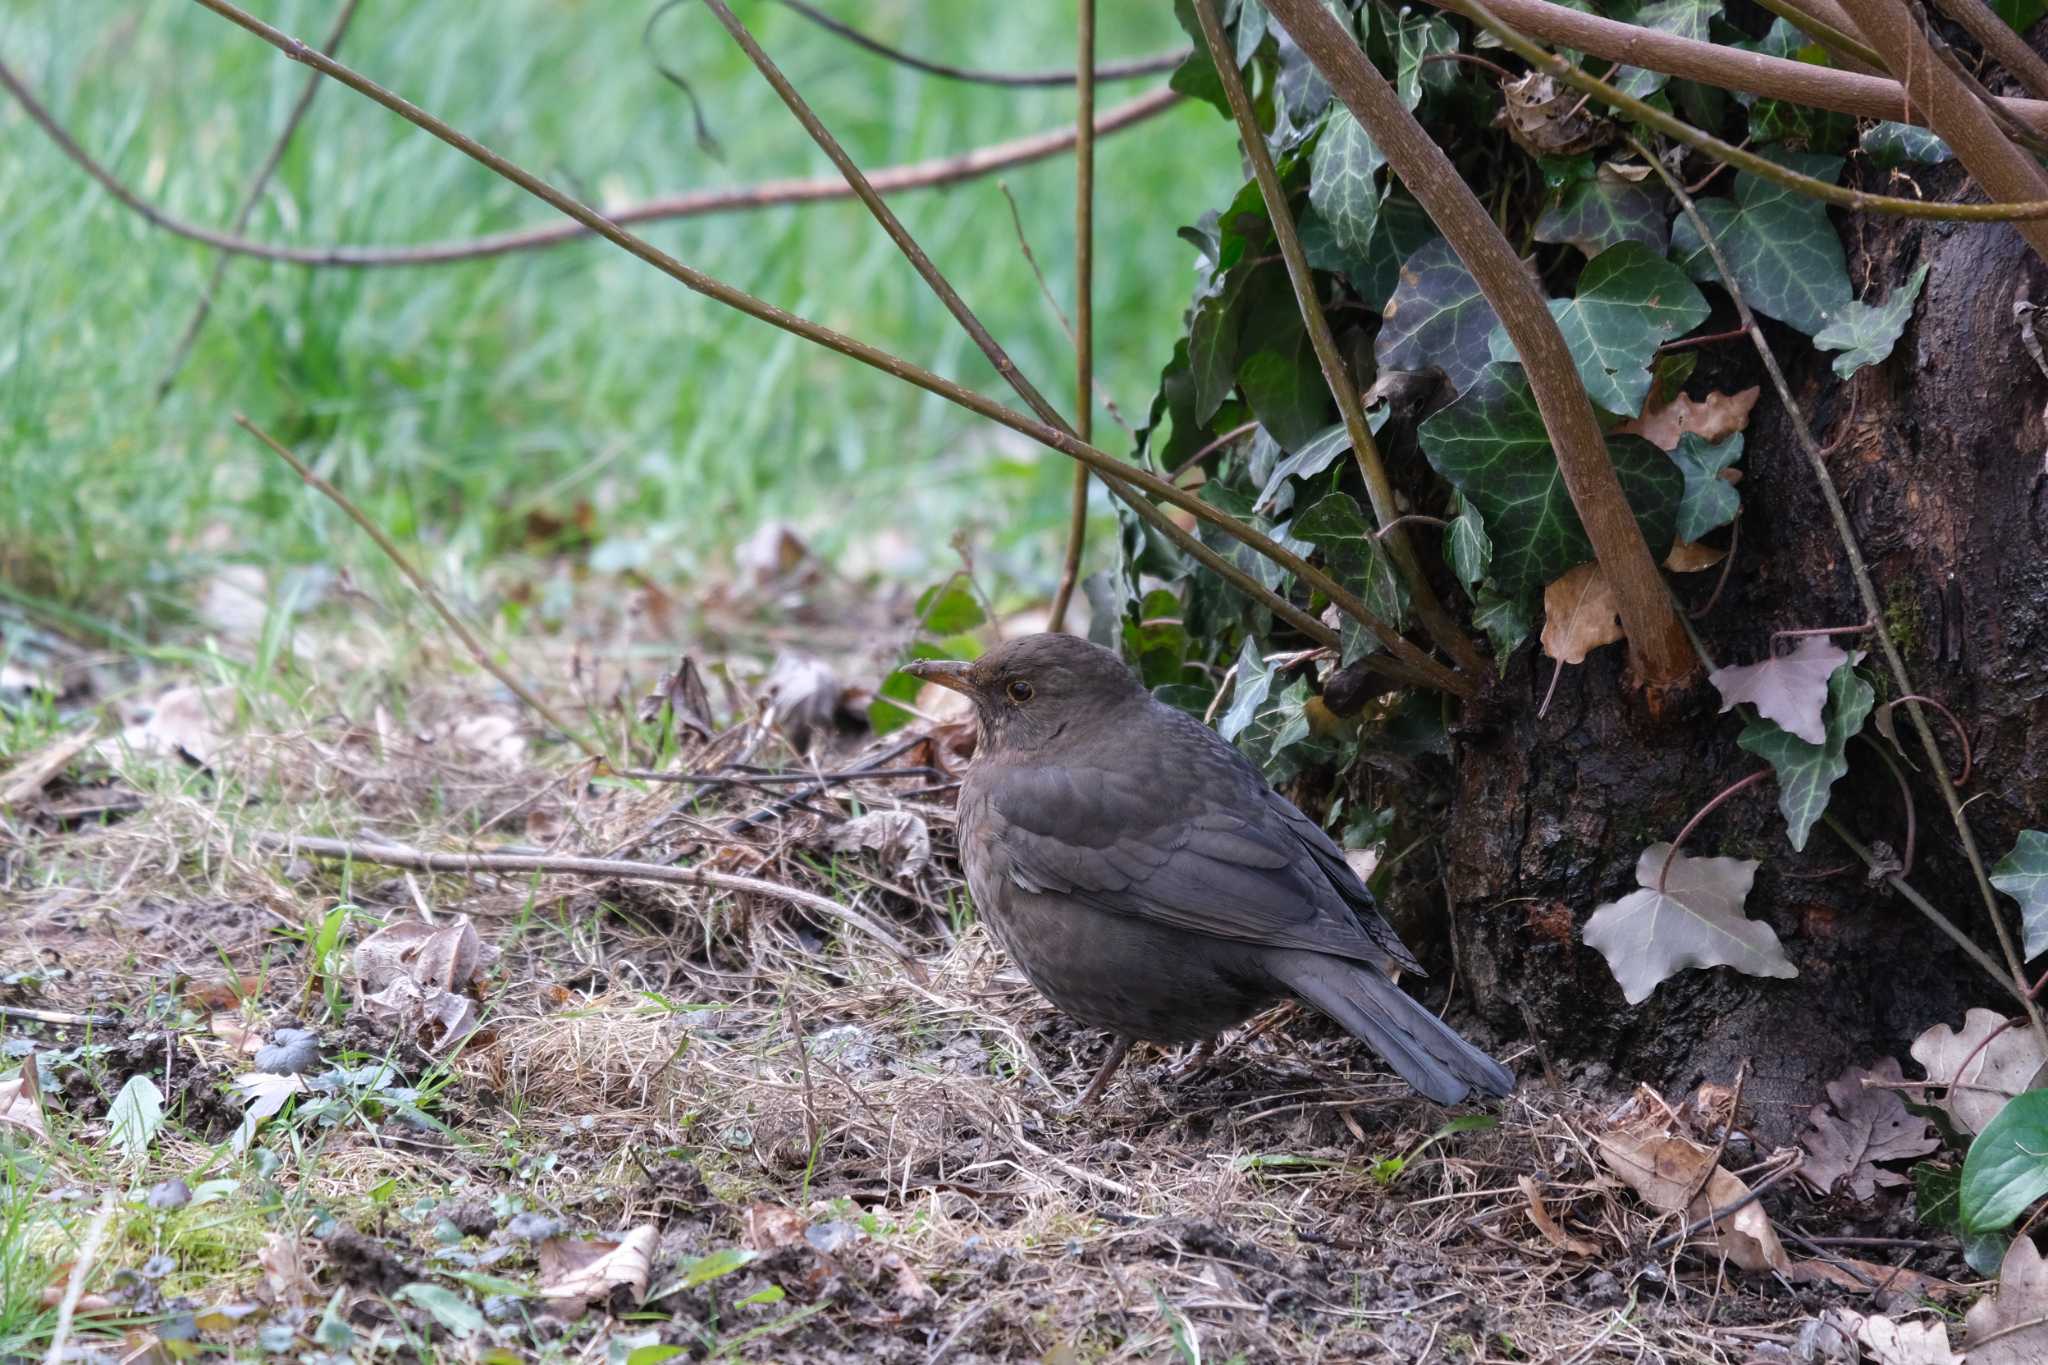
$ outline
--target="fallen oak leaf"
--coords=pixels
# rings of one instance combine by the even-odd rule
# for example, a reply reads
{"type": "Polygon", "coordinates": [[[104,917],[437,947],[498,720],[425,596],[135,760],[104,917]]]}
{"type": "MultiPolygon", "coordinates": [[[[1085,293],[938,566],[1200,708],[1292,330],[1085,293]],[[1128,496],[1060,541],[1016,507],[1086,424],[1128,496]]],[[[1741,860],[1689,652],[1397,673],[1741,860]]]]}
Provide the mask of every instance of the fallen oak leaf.
{"type": "Polygon", "coordinates": [[[1870,1200],[1879,1188],[1907,1185],[1911,1179],[1903,1172],[1884,1169],[1879,1163],[1908,1160],[1931,1153],[1941,1145],[1928,1120],[1911,1115],[1896,1087],[1904,1080],[1898,1060],[1887,1057],[1870,1068],[1852,1067],[1825,1087],[1829,1103],[1814,1105],[1808,1115],[1809,1128],[1799,1141],[1808,1154],[1799,1178],[1820,1194],[1844,1193],[1858,1201],[1870,1200]]]}
{"type": "Polygon", "coordinates": [[[2036,1365],[2048,1356],[2048,1265],[2029,1236],[2015,1237],[2000,1266],[1997,1292],[1974,1303],[1965,1316],[1965,1355],[1970,1365],[2036,1365]]]}
{"type": "MultiPolygon", "coordinates": [[[[1897,1321],[1881,1315],[1865,1315],[1846,1308],[1830,1307],[1823,1318],[1861,1346],[1873,1365],[1962,1365],[1962,1357],[1957,1356],[1950,1346],[1946,1327],[1939,1322],[1919,1321],[1897,1321]]],[[[1882,1273],[1888,1267],[1874,1267],[1882,1273]]]]}
{"type": "Polygon", "coordinates": [[[2031,1029],[2009,1027],[2004,1015],[1982,1008],[1968,1010],[1960,1033],[1941,1023],[1926,1031],[1911,1045],[1910,1053],[1926,1073],[1926,1084],[1947,1089],[1941,1105],[1959,1129],[1970,1134],[1980,1133],[2014,1095],[2048,1084],[2048,1060],[2031,1029]]]}

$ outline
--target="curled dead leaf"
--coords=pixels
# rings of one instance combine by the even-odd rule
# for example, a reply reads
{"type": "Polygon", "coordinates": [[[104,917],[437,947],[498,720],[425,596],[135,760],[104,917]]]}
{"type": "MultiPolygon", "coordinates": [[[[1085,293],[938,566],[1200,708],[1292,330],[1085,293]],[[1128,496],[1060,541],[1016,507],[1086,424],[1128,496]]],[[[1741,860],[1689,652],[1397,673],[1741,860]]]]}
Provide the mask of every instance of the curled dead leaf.
{"type": "Polygon", "coordinates": [[[1754,1201],[1735,1209],[1750,1193],[1748,1185],[1717,1165],[1715,1151],[1690,1139],[1645,1128],[1617,1129],[1595,1139],[1603,1162],[1651,1206],[1665,1212],[1680,1213],[1688,1224],[1725,1209],[1734,1209],[1698,1235],[1701,1240],[1725,1253],[1731,1263],[1750,1271],[1785,1270],[1790,1262],[1766,1213],[1754,1201]]]}
{"type": "Polygon", "coordinates": [[[1688,573],[1701,571],[1719,564],[1726,557],[1727,549],[1708,546],[1693,542],[1677,541],[1673,545],[1664,562],[1666,568],[1674,572],[1688,573]]]}
{"type": "Polygon", "coordinates": [[[1941,1105],[1960,1130],[1973,1134],[1980,1132],[2014,1095],[2048,1084],[2048,1060],[2030,1028],[2009,1026],[2006,1017],[1988,1009],[1970,1009],[1959,1033],[1940,1023],[1921,1035],[1910,1047],[1911,1054],[1924,1070],[1929,1086],[1947,1087],[1941,1105]]]}
{"type": "Polygon", "coordinates": [[[905,811],[880,810],[869,812],[831,828],[828,839],[829,847],[835,852],[874,851],[891,876],[902,878],[915,876],[930,863],[930,837],[925,821],[915,814],[905,811]]]}
{"type": "Polygon", "coordinates": [[[1556,1249],[1576,1256],[1589,1257],[1596,1255],[1600,1249],[1598,1244],[1568,1234],[1547,1207],[1538,1182],[1528,1175],[1520,1175],[1516,1180],[1525,1198],[1526,1207],[1531,1223],[1549,1244],[1556,1249]]]}
{"type": "Polygon", "coordinates": [[[1639,434],[1667,452],[1676,449],[1682,436],[1689,432],[1709,443],[1715,443],[1736,432],[1745,430],[1760,393],[1760,385],[1733,393],[1714,391],[1694,400],[1681,393],[1675,394],[1668,403],[1650,405],[1641,416],[1618,425],[1613,434],[1639,434]]]}
{"type": "Polygon", "coordinates": [[[1599,563],[1587,563],[1575,567],[1547,586],[1544,593],[1545,620],[1541,640],[1545,654],[1563,664],[1580,665],[1591,650],[1624,638],[1612,587],[1599,563]]]}
{"type": "Polygon", "coordinates": [[[450,992],[464,991],[480,980],[499,955],[496,950],[484,945],[466,916],[449,925],[432,925],[419,921],[403,921],[387,925],[360,942],[352,955],[360,991],[366,995],[384,990],[392,981],[402,978],[450,992]]]}
{"type": "Polygon", "coordinates": [[[565,1318],[579,1317],[591,1301],[606,1298],[618,1287],[629,1288],[636,1304],[645,1299],[653,1255],[658,1244],[658,1231],[652,1224],[633,1228],[622,1239],[579,1241],[552,1237],[538,1246],[541,1295],[552,1311],[565,1318]]]}
{"type": "Polygon", "coordinates": [[[1616,125],[1598,114],[1588,101],[1574,89],[1561,89],[1552,78],[1534,70],[1517,79],[1502,82],[1503,108],[1497,120],[1525,149],[1540,157],[1574,157],[1609,143],[1616,136],[1616,125]]]}
{"type": "Polygon", "coordinates": [[[431,1054],[444,1051],[477,1030],[478,1014],[475,1002],[466,995],[459,995],[436,986],[422,985],[405,976],[391,980],[382,991],[362,997],[360,1004],[365,1013],[416,1040],[421,1049],[431,1054]]]}

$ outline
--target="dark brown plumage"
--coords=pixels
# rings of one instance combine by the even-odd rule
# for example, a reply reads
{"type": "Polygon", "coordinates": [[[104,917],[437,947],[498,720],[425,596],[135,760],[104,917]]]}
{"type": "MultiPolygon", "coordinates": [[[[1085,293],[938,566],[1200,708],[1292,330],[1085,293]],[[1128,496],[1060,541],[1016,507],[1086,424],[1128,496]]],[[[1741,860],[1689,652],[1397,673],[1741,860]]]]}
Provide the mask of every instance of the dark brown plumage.
{"type": "Polygon", "coordinates": [[[1336,845],[1212,729],[1153,698],[1116,655],[1075,637],[1048,633],[1005,643],[971,664],[922,661],[908,671],[967,694],[975,703],[981,748],[960,789],[959,826],[963,859],[974,903],[1034,986],[1070,1016],[1118,1035],[1119,1044],[1083,1100],[1100,1092],[1131,1041],[1182,1042],[1209,1038],[1276,1000],[1292,995],[1320,1009],[1370,1046],[1417,1091],[1442,1103],[1511,1092],[1514,1077],[1399,989],[1386,969],[1420,970],[1336,845]]]}

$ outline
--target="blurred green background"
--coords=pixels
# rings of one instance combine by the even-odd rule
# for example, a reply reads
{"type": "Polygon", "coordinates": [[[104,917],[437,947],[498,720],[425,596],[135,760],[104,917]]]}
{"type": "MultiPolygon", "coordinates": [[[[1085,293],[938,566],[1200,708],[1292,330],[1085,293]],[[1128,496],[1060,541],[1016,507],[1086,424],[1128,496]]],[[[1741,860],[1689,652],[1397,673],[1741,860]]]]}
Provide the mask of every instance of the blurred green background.
{"type": "MultiPolygon", "coordinates": [[[[1047,590],[1055,577],[1070,464],[937,400],[725,310],[598,241],[456,266],[361,271],[236,261],[177,385],[159,406],[156,386],[214,260],[213,252],[151,228],[88,182],[8,100],[0,100],[0,591],[134,628],[171,620],[191,584],[223,560],[363,564],[374,552],[228,420],[241,409],[294,445],[444,576],[466,577],[499,556],[534,548],[532,526],[590,504],[593,564],[636,569],[684,594],[737,541],[771,518],[792,521],[823,555],[909,577],[956,563],[946,541],[958,529],[1007,590],[1047,590]]],[[[641,37],[655,0],[498,0],[487,6],[363,0],[341,58],[572,192],[609,206],[675,190],[829,173],[830,167],[705,10],[681,5],[653,30],[660,60],[692,77],[725,154],[716,161],[697,148],[686,98],[659,75],[641,37]]],[[[86,147],[165,212],[223,228],[299,90],[305,70],[186,0],[141,6],[109,0],[0,0],[0,53],[86,147]]],[[[247,233],[270,242],[404,245],[548,222],[546,207],[349,91],[323,88],[247,233]]],[[[1188,298],[1193,253],[1172,234],[1236,188],[1237,162],[1226,121],[1186,104],[1100,145],[1096,291],[1098,376],[1130,417],[1141,421],[1188,298]]],[[[862,210],[847,202],[691,219],[641,230],[685,261],[768,299],[1014,401],[862,210]]],[[[735,7],[867,169],[953,153],[1071,122],[1072,90],[987,89],[919,75],[858,51],[775,4],[736,0],[735,7]]],[[[1071,410],[1072,352],[1020,252],[995,177],[894,198],[908,225],[1040,386],[1071,410]]],[[[944,61],[1013,70],[1072,63],[1074,6],[1062,0],[838,0],[830,9],[889,42],[944,61]]],[[[1064,158],[1004,172],[1061,306],[1072,307],[1072,162],[1064,158]]],[[[1101,6],[1103,58],[1159,52],[1186,41],[1165,1],[1101,6]]],[[[256,12],[295,35],[318,42],[340,0],[256,3],[256,12]]],[[[1102,87],[1105,107],[1164,83],[1158,76],[1102,87]]],[[[1098,413],[1099,441],[1122,452],[1130,440],[1098,413]]]]}

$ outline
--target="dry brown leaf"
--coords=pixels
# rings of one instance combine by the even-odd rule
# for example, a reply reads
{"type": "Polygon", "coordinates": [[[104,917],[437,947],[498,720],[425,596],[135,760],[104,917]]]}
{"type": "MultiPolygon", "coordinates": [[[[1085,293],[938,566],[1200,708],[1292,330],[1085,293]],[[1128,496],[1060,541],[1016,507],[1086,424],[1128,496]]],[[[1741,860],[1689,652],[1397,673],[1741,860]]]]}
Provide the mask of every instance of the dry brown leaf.
{"type": "Polygon", "coordinates": [[[1919,1321],[1898,1321],[1879,1315],[1868,1316],[1847,1308],[1829,1308],[1823,1318],[1861,1346],[1871,1365],[1961,1365],[1962,1359],[1951,1350],[1946,1327],[1939,1322],[1919,1321]]]}
{"type": "Polygon", "coordinates": [[[38,1139],[46,1141],[47,1135],[31,1062],[24,1062],[24,1072],[14,1079],[0,1083],[0,1124],[22,1129],[38,1139]]]}
{"type": "Polygon", "coordinates": [[[386,926],[363,940],[354,951],[353,960],[360,990],[366,994],[380,991],[399,978],[453,992],[467,990],[497,959],[497,952],[483,944],[466,915],[450,925],[433,925],[418,921],[401,921],[386,926]]]}
{"type": "Polygon", "coordinates": [[[264,1031],[261,1026],[251,1026],[238,1013],[220,1012],[212,1015],[208,1021],[208,1032],[232,1049],[252,1057],[264,1047],[264,1031]]]}
{"type": "Polygon", "coordinates": [[[1596,112],[1576,90],[1560,88],[1552,78],[1534,70],[1518,78],[1502,82],[1503,108],[1497,120],[1517,142],[1537,156],[1570,157],[1604,146],[1616,136],[1616,126],[1596,112]]]}
{"type": "MultiPolygon", "coordinates": [[[[1665,1212],[1680,1212],[1680,1204],[1704,1180],[1703,1189],[1682,1211],[1688,1224],[1738,1203],[1750,1193],[1747,1184],[1716,1164],[1708,1174],[1709,1163],[1715,1160],[1714,1150],[1688,1139],[1655,1131],[1617,1130],[1595,1138],[1604,1162],[1648,1204],[1665,1212]]],[[[1748,1203],[1701,1232],[1701,1239],[1720,1248],[1734,1265],[1752,1271],[1785,1270],[1790,1262],[1767,1215],[1756,1203],[1748,1203]]]]}
{"type": "Polygon", "coordinates": [[[744,1214],[742,1243],[745,1248],[757,1251],[774,1251],[803,1243],[807,1221],[799,1211],[782,1205],[758,1203],[749,1207],[744,1214]]]}
{"type": "Polygon", "coordinates": [[[1666,451],[1675,449],[1683,435],[1689,432],[1712,444],[1745,429],[1760,394],[1760,385],[1733,393],[1714,391],[1697,400],[1679,393],[1667,404],[1647,408],[1642,416],[1618,425],[1613,434],[1639,434],[1666,451]]]}
{"type": "Polygon", "coordinates": [[[314,1302],[322,1296],[307,1266],[305,1245],[296,1238],[282,1233],[266,1233],[265,1242],[257,1256],[264,1275],[265,1291],[271,1302],[280,1306],[299,1306],[314,1302]]]}
{"type": "Polygon", "coordinates": [[[828,846],[835,852],[875,851],[888,874],[900,879],[915,876],[930,863],[930,837],[925,821],[915,814],[905,811],[882,810],[869,812],[832,828],[828,835],[828,846]]]}
{"type": "Polygon", "coordinates": [[[1517,1182],[1525,1197],[1527,1210],[1531,1222],[1548,1243],[1558,1250],[1585,1257],[1596,1255],[1600,1248],[1596,1243],[1567,1234],[1549,1209],[1542,1196],[1540,1185],[1530,1176],[1520,1175],[1517,1182]]]}
{"type": "Polygon", "coordinates": [[[636,1304],[645,1298],[652,1259],[658,1243],[658,1231],[652,1224],[633,1228],[622,1240],[573,1241],[560,1238],[546,1239],[538,1248],[541,1294],[555,1312],[568,1319],[580,1315],[591,1301],[606,1298],[618,1287],[630,1288],[636,1304]]]}
{"type": "Polygon", "coordinates": [[[1911,1045],[1911,1054],[1925,1071],[1929,1085],[1948,1087],[1942,1106],[1961,1130],[1978,1134],[2012,1096],[2048,1083],[2048,1062],[2030,1028],[2005,1028],[2005,1017],[1989,1009],[1971,1009],[1959,1034],[1943,1023],[1931,1028],[1911,1045]]]}
{"type": "Polygon", "coordinates": [[[847,688],[830,666],[815,657],[787,650],[777,656],[761,688],[772,721],[786,733],[796,748],[805,750],[812,734],[832,729],[847,688]]]}
{"type": "Polygon", "coordinates": [[[2038,1365],[2048,1358],[2048,1267],[2029,1235],[2016,1236],[2002,1261],[1997,1292],[1974,1303],[1965,1316],[1965,1355],[1970,1365],[2038,1365]]]}
{"type": "Polygon", "coordinates": [[[367,1015],[395,1027],[401,1034],[414,1038],[423,1050],[432,1054],[443,1051],[475,1032],[479,1020],[475,1002],[466,995],[459,995],[436,986],[423,985],[405,976],[393,979],[382,991],[361,997],[360,1004],[367,1015]]]}
{"type": "Polygon", "coordinates": [[[1961,1287],[1947,1280],[1908,1269],[1842,1256],[1833,1256],[1826,1260],[1814,1259],[1794,1261],[1786,1272],[1793,1282],[1833,1285],[1865,1297],[1879,1291],[1887,1305],[1917,1306],[1921,1300],[1946,1298],[1961,1292],[1961,1287]]]}
{"type": "Polygon", "coordinates": [[[80,754],[93,743],[97,730],[96,724],[58,738],[29,753],[0,776],[0,809],[31,801],[80,754]]]}
{"type": "Polygon", "coordinates": [[[1541,640],[1545,654],[1563,664],[1581,664],[1590,650],[1624,639],[1612,587],[1598,562],[1579,565],[1548,585],[1544,594],[1545,620],[1541,640]]]}
{"type": "Polygon", "coordinates": [[[687,654],[679,657],[676,668],[662,675],[652,692],[642,698],[638,704],[637,717],[641,724],[650,724],[658,717],[664,704],[669,708],[676,738],[680,741],[689,736],[700,742],[708,741],[717,730],[712,705],[699,668],[693,657],[687,654]]]}
{"type": "Polygon", "coordinates": [[[750,592],[759,593],[783,585],[785,580],[807,578],[818,572],[808,546],[798,533],[785,522],[768,522],[761,526],[734,550],[734,560],[741,586],[750,592]]]}
{"type": "Polygon", "coordinates": [[[1829,1103],[1814,1106],[1808,1114],[1809,1129],[1800,1140],[1808,1155],[1799,1177],[1820,1194],[1843,1192],[1859,1202],[1872,1198],[1878,1188],[1910,1184],[1906,1173],[1886,1169],[1878,1163],[1907,1160],[1933,1152],[1940,1144],[1928,1120],[1911,1115],[1895,1085],[1904,1080],[1896,1058],[1885,1058],[1869,1069],[1853,1067],[1825,1087],[1829,1103]]]}
{"type": "Polygon", "coordinates": [[[1695,542],[1676,541],[1664,561],[1664,566],[1674,572],[1688,573],[1701,571],[1719,564],[1726,557],[1727,551],[1723,548],[1706,546],[1695,542]]]}
{"type": "Polygon", "coordinates": [[[238,1009],[243,1001],[259,994],[264,980],[259,974],[240,974],[233,978],[216,978],[193,980],[187,984],[182,998],[189,1007],[198,1012],[212,1012],[238,1009]]]}

